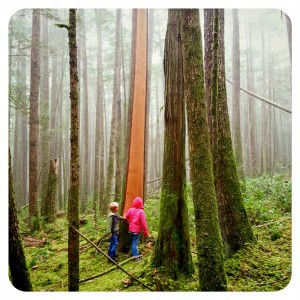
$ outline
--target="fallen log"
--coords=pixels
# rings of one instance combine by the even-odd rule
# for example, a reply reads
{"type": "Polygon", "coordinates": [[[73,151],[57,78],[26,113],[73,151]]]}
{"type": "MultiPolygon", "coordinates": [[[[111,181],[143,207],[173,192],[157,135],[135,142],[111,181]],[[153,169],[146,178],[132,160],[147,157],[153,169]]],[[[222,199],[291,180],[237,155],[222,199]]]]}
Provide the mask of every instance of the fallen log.
{"type": "Polygon", "coordinates": [[[110,261],[117,266],[125,273],[129,276],[148,289],[152,291],[154,291],[153,290],[138,279],[136,278],[124,269],[117,263],[112,259],[103,251],[91,241],[84,235],[78,230],[74,227],[75,226],[70,225],[75,231],[87,241],[91,244],[92,244],[94,248],[95,248],[101,253],[110,261]]]}
{"type": "Polygon", "coordinates": [[[32,247],[41,246],[45,246],[46,242],[46,240],[41,240],[35,239],[31,237],[23,237],[23,240],[25,247],[32,247]]]}
{"type": "MultiPolygon", "coordinates": [[[[83,279],[79,280],[79,283],[85,282],[102,276],[107,274],[114,270],[115,270],[119,267],[117,266],[116,265],[99,274],[83,279]]],[[[130,257],[130,258],[119,263],[119,266],[120,266],[124,265],[130,261],[139,257],[141,256],[136,256],[138,257],[130,257]]]]}

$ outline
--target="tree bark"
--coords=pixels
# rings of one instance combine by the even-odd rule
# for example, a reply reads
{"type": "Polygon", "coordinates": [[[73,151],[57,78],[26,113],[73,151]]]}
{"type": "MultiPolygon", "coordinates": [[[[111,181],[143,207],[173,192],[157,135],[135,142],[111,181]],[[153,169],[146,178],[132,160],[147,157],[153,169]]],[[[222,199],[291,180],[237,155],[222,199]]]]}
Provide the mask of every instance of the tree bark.
{"type": "Polygon", "coordinates": [[[183,53],[184,93],[186,101],[189,140],[189,146],[191,173],[192,191],[194,206],[197,241],[198,273],[200,286],[200,290],[205,291],[223,291],[227,289],[226,284],[226,274],[224,268],[222,241],[218,221],[218,214],[216,197],[215,193],[209,127],[207,121],[207,114],[205,98],[205,91],[203,65],[202,46],[199,12],[199,10],[182,10],[182,18],[183,20],[181,38],[182,36],[183,53]]]}
{"type": "Polygon", "coordinates": [[[160,219],[158,236],[154,251],[153,262],[154,266],[159,267],[165,267],[166,272],[170,273],[173,279],[177,279],[180,273],[188,275],[192,273],[194,269],[191,256],[190,247],[189,224],[187,205],[185,195],[185,125],[183,85],[183,62],[180,35],[180,27],[181,23],[180,14],[180,10],[170,9],[168,12],[168,22],[165,43],[164,63],[165,81],[165,124],[164,147],[163,174],[160,210],[160,219]]]}

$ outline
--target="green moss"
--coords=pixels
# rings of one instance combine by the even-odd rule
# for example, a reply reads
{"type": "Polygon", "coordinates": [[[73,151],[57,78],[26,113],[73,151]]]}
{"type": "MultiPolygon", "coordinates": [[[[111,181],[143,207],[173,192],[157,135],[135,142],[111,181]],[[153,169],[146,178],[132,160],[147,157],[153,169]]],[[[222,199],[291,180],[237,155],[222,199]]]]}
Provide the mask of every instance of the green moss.
{"type": "MultiPolygon", "coordinates": [[[[229,259],[225,261],[225,269],[227,276],[227,286],[229,291],[276,291],[285,288],[288,284],[291,277],[292,264],[291,259],[291,213],[285,213],[276,203],[278,195],[278,201],[290,202],[289,193],[286,193],[286,199],[282,199],[279,191],[289,184],[289,180],[277,175],[273,177],[266,177],[246,180],[245,193],[245,203],[253,208],[249,211],[264,210],[261,214],[257,215],[257,222],[253,224],[253,231],[258,240],[256,244],[248,244],[246,248],[239,251],[229,259]],[[280,236],[272,241],[271,235],[279,232],[280,236]]],[[[145,210],[149,231],[151,238],[139,244],[139,249],[143,257],[141,261],[127,263],[124,268],[156,291],[156,279],[165,291],[198,291],[199,287],[196,248],[194,207],[191,194],[192,190],[189,184],[186,189],[187,205],[189,212],[189,225],[192,256],[192,260],[196,272],[190,276],[186,276],[179,273],[177,280],[172,279],[164,267],[155,268],[151,263],[158,232],[160,215],[159,210],[161,200],[159,194],[147,199],[145,210]]],[[[68,229],[66,218],[58,218],[55,224],[42,224],[41,230],[34,233],[33,237],[40,239],[46,238],[47,242],[45,247],[25,247],[24,249],[34,291],[68,291],[68,261],[67,257],[68,229]],[[33,270],[32,266],[39,266],[33,270]]],[[[80,291],[147,291],[139,284],[134,281],[130,287],[124,287],[122,280],[129,277],[124,273],[116,270],[106,275],[80,284],[80,291]]],[[[106,258],[88,245],[84,240],[80,239],[80,280],[99,273],[111,267],[106,258]]],[[[93,225],[93,214],[86,214],[88,223],[80,227],[81,231],[95,242],[100,238],[105,230],[105,217],[99,218],[97,230],[93,225]]],[[[20,219],[20,226],[23,235],[28,233],[25,229],[27,225],[24,219],[20,219]]],[[[108,241],[106,238],[100,246],[103,251],[107,251],[108,241]]],[[[127,258],[126,254],[119,253],[119,262],[127,258]]]]}

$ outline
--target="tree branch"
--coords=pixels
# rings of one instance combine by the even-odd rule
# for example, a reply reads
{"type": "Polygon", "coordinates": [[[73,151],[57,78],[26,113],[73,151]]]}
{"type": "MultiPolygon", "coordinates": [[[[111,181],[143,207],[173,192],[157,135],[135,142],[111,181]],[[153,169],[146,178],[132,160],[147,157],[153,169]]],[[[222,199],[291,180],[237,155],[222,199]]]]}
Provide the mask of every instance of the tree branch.
{"type": "Polygon", "coordinates": [[[71,26],[64,24],[57,23],[55,24],[54,25],[60,28],[66,28],[68,31],[70,27],[71,26]]]}
{"type": "MultiPolygon", "coordinates": [[[[102,276],[105,275],[118,268],[118,266],[114,266],[110,268],[105,271],[102,272],[102,273],[83,279],[82,279],[78,282],[80,283],[88,281],[102,276]]],[[[141,257],[139,256],[135,257],[131,257],[128,259],[119,263],[120,267],[122,265],[124,265],[130,261],[138,257],[141,257]]]]}
{"type": "Polygon", "coordinates": [[[139,280],[129,273],[124,269],[117,263],[112,259],[103,251],[98,247],[91,241],[79,231],[74,227],[71,225],[69,226],[73,228],[74,232],[75,231],[87,241],[95,248],[106,257],[110,261],[113,263],[125,273],[129,276],[148,289],[152,291],[153,291],[152,289],[139,280]]]}
{"type": "MultiPolygon", "coordinates": [[[[287,112],[291,114],[292,114],[292,112],[291,110],[284,107],[278,104],[263,97],[253,93],[253,92],[247,90],[241,87],[240,86],[240,90],[262,101],[271,105],[287,112]]],[[[227,79],[225,80],[232,84],[234,83],[231,80],[227,79]]]]}

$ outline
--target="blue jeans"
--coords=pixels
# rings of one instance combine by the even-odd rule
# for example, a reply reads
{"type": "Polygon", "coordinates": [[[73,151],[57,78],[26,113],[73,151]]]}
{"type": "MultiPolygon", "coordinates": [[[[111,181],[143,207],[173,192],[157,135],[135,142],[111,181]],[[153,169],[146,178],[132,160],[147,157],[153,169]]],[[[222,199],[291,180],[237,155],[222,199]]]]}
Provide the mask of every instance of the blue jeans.
{"type": "Polygon", "coordinates": [[[111,236],[110,240],[110,244],[108,250],[108,254],[110,258],[115,259],[117,255],[117,250],[118,242],[117,233],[115,233],[111,236]]]}
{"type": "Polygon", "coordinates": [[[138,243],[140,238],[140,234],[138,233],[132,233],[131,231],[130,235],[131,233],[131,244],[132,256],[139,256],[138,247],[138,243]]]}

